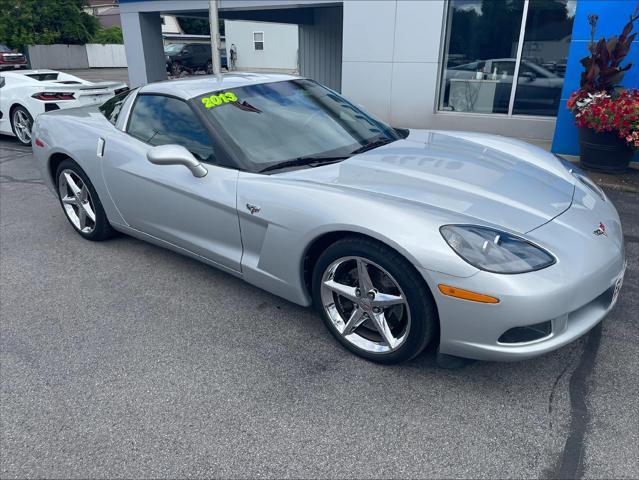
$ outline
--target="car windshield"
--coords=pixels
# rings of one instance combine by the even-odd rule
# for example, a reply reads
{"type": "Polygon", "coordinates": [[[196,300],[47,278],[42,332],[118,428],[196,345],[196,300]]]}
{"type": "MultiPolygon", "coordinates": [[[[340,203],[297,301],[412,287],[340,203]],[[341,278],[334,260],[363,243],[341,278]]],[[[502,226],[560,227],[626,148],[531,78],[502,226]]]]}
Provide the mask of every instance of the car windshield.
{"type": "Polygon", "coordinates": [[[184,44],[169,44],[164,47],[165,54],[170,54],[179,53],[182,49],[184,46],[184,44]]]}
{"type": "Polygon", "coordinates": [[[6,46],[7,45],[1,44],[0,45],[0,52],[11,52],[11,49],[6,46]]]}
{"type": "Polygon", "coordinates": [[[272,170],[280,164],[285,167],[296,161],[337,161],[364,150],[403,138],[399,132],[370,116],[333,91],[309,80],[299,79],[233,88],[200,96],[193,99],[211,121],[216,129],[222,130],[222,134],[227,137],[242,155],[252,171],[272,170]]]}

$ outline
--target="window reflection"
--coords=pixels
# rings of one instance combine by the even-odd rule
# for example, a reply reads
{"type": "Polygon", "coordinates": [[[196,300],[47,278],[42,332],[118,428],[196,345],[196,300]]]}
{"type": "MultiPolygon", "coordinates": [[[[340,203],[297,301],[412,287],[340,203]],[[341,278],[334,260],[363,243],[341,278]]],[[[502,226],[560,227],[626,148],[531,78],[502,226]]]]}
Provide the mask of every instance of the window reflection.
{"type": "MultiPolygon", "coordinates": [[[[509,105],[516,66],[521,25],[525,0],[449,0],[446,52],[440,97],[440,109],[446,111],[509,114],[509,105]]],[[[556,116],[562,89],[576,0],[530,0],[529,5],[513,114],[556,116]]]]}
{"type": "Polygon", "coordinates": [[[528,10],[522,54],[522,60],[515,99],[513,113],[549,116],[557,116],[572,31],[575,8],[575,0],[530,0],[528,10]]]}
{"type": "Polygon", "coordinates": [[[524,4],[524,0],[451,0],[449,4],[447,50],[440,105],[441,110],[483,113],[508,113],[508,109],[524,4]]]}

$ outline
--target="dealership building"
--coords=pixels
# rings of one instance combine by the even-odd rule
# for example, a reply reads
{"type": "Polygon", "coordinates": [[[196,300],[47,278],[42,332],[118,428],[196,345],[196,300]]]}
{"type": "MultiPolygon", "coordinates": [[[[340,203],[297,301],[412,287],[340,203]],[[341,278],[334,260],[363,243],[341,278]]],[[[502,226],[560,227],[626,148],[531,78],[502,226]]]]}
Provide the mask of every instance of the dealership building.
{"type": "MultiPolygon", "coordinates": [[[[314,79],[342,93],[380,118],[398,127],[481,131],[522,138],[547,146],[551,144],[553,151],[566,154],[578,154],[577,133],[565,104],[571,92],[577,89],[582,68],[578,60],[587,55],[590,38],[589,14],[598,14],[597,38],[619,34],[638,2],[630,0],[228,0],[219,0],[219,14],[222,19],[298,24],[298,67],[301,75],[314,79]]],[[[131,84],[135,86],[166,78],[161,29],[161,14],[208,17],[208,0],[119,0],[131,84]]],[[[623,80],[626,86],[639,87],[639,41],[635,41],[627,60],[635,64],[623,80]]],[[[253,44],[264,50],[282,48],[266,34],[253,44]]]]}

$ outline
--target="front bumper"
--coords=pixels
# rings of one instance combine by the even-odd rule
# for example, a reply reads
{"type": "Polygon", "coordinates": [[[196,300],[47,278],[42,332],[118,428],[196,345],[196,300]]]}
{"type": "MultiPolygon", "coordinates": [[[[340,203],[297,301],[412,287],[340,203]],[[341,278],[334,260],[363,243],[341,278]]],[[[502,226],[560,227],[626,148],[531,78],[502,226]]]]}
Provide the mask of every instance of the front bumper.
{"type": "Polygon", "coordinates": [[[586,333],[601,321],[614,306],[625,269],[623,238],[619,218],[613,204],[590,198],[585,205],[579,201],[559,217],[529,233],[528,237],[558,257],[555,265],[539,271],[513,275],[502,275],[481,271],[468,278],[461,278],[427,270],[420,271],[434,292],[440,319],[440,353],[482,360],[507,361],[527,359],[548,353],[573,341],[586,333]],[[437,289],[437,284],[444,284],[500,298],[498,305],[473,302],[443,295],[437,289]],[[549,330],[533,341],[504,342],[502,335],[514,328],[537,325],[549,321],[549,330]],[[608,227],[606,235],[595,235],[594,231],[600,221],[608,227]]]}
{"type": "Polygon", "coordinates": [[[4,70],[8,70],[27,69],[29,64],[25,63],[0,63],[0,71],[4,70]]]}

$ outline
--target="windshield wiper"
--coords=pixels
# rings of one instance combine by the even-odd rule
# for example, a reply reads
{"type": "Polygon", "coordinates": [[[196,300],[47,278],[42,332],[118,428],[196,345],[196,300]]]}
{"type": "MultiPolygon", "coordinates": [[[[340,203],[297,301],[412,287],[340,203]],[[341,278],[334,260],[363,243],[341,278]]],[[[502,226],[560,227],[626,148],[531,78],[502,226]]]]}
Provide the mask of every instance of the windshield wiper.
{"type": "Polygon", "coordinates": [[[352,155],[363,153],[372,149],[380,147],[395,141],[395,140],[385,137],[381,137],[376,139],[351,152],[352,155]]]}
{"type": "Polygon", "coordinates": [[[258,172],[261,173],[279,169],[301,166],[313,166],[313,167],[325,164],[333,163],[339,161],[340,161],[350,157],[348,156],[322,157],[306,156],[304,157],[299,157],[295,159],[277,163],[266,167],[258,172]]]}

